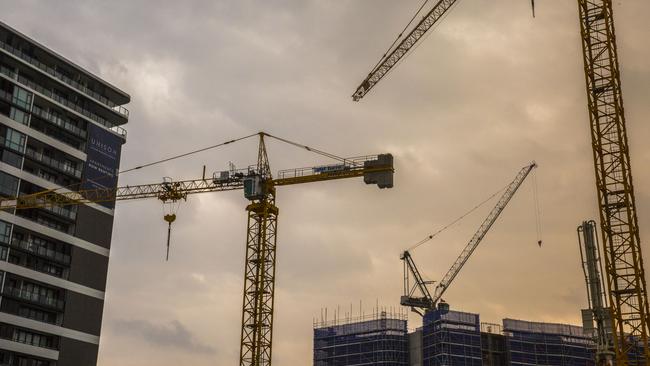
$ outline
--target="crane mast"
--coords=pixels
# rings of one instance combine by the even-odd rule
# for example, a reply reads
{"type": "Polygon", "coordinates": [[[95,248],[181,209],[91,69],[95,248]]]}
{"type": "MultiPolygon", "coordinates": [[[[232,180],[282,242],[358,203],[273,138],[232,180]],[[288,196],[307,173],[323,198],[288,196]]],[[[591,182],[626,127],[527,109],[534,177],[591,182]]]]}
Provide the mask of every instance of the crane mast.
{"type": "Polygon", "coordinates": [[[427,289],[427,283],[423,280],[409,252],[405,251],[400,257],[405,261],[405,268],[404,285],[405,293],[401,300],[401,305],[410,306],[415,312],[422,313],[416,309],[421,309],[425,311],[434,309],[438,304],[444,294],[463,267],[510,201],[531,171],[537,166],[534,161],[520,170],[513,181],[509,184],[494,207],[482,223],[456,260],[435,288],[432,296],[427,289]],[[415,297],[414,294],[416,291],[420,291],[421,297],[415,297]],[[410,277],[413,277],[413,284],[410,283],[410,277]]]}
{"type": "Polygon", "coordinates": [[[596,181],[609,301],[612,313],[614,330],[613,335],[617,365],[650,365],[650,358],[648,318],[650,313],[648,301],[638,224],[621,87],[620,72],[614,25],[612,0],[578,0],[588,107],[596,181]]]}

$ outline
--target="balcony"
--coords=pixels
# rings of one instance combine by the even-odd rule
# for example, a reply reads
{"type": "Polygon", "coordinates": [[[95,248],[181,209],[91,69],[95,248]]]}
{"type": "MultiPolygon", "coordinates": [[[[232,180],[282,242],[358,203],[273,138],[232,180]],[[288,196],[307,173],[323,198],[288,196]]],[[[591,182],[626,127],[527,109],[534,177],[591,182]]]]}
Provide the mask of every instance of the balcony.
{"type": "Polygon", "coordinates": [[[4,295],[13,297],[19,299],[28,301],[35,304],[56,309],[60,311],[64,309],[64,301],[60,300],[56,298],[47,296],[34,292],[29,291],[22,289],[16,288],[9,286],[5,286],[2,292],[4,295]]]}
{"type": "Polygon", "coordinates": [[[33,149],[28,147],[25,151],[25,155],[31,159],[41,163],[47,166],[69,175],[73,176],[80,179],[82,174],[81,169],[78,169],[50,157],[46,156],[39,152],[33,149]]]}
{"type": "Polygon", "coordinates": [[[27,252],[62,264],[69,265],[71,261],[71,256],[36,244],[32,241],[20,240],[14,237],[11,242],[11,246],[21,249],[27,252]]]}
{"type": "Polygon", "coordinates": [[[119,126],[114,125],[104,118],[93,113],[45,88],[5,67],[0,67],[0,73],[48,97],[84,116],[104,126],[124,138],[126,138],[127,133],[125,129],[119,126]]]}
{"type": "Polygon", "coordinates": [[[87,135],[86,131],[81,129],[75,125],[64,119],[54,115],[50,113],[38,106],[34,105],[32,110],[32,114],[44,120],[65,130],[78,137],[85,139],[87,135]]]}
{"type": "Polygon", "coordinates": [[[18,82],[28,87],[66,107],[100,124],[121,136],[125,138],[126,136],[126,130],[119,126],[114,125],[102,117],[66,99],[51,91],[20,75],[18,75],[18,82]]]}
{"type": "Polygon", "coordinates": [[[122,106],[117,105],[105,97],[83,85],[71,79],[55,69],[24,53],[20,50],[4,42],[0,41],[0,48],[1,48],[18,58],[26,62],[71,87],[81,92],[87,96],[104,105],[119,114],[127,118],[129,117],[129,110],[122,106]]]}

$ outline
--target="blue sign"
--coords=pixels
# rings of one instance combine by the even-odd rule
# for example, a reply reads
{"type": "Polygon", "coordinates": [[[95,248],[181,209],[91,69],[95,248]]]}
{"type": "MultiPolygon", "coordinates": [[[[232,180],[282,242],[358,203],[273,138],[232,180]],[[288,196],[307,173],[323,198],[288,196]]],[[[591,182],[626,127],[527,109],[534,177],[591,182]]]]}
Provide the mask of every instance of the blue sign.
{"type": "MultiPolygon", "coordinates": [[[[86,151],[87,157],[85,165],[81,189],[103,189],[107,188],[112,189],[117,187],[121,147],[123,140],[107,130],[90,123],[88,125],[88,142],[86,151]]],[[[109,208],[114,208],[114,202],[103,202],[102,205],[109,208]]]]}

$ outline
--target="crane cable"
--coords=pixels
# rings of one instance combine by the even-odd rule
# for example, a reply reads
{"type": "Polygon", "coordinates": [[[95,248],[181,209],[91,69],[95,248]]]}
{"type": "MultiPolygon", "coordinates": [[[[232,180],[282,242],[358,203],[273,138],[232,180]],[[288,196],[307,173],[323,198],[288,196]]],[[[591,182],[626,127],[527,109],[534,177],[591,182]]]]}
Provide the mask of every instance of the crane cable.
{"type": "MultiPolygon", "coordinates": [[[[282,138],[264,132],[260,132],[238,138],[229,140],[221,143],[205,147],[165,158],[120,171],[114,176],[116,177],[122,174],[142,169],[171,161],[209,150],[213,149],[244,140],[261,134],[273,138],[277,140],[306,150],[345,163],[350,163],[350,160],[315,148],[282,138]]],[[[75,189],[72,187],[79,187],[85,182],[81,180],[81,182],[59,187],[54,189],[48,190],[48,192],[56,192],[62,189],[75,189]]],[[[109,174],[93,179],[93,181],[97,182],[113,176],[109,174]]],[[[25,196],[37,195],[41,192],[28,195],[25,196]]]]}
{"type": "MultiPolygon", "coordinates": [[[[233,143],[259,135],[257,133],[230,140],[217,144],[180,154],[144,164],[137,166],[119,172],[114,176],[116,177],[122,174],[137,170],[160,164],[184,157],[202,152],[233,143]]],[[[64,189],[73,189],[73,187],[80,187],[85,181],[79,181],[81,182],[48,190],[48,192],[55,192],[64,189]]],[[[112,174],[106,174],[92,180],[96,182],[112,177],[112,174]]]]}
{"type": "Polygon", "coordinates": [[[185,153],[166,158],[138,166],[124,170],[119,172],[118,175],[132,171],[144,168],[163,163],[191,155],[209,150],[229,144],[233,143],[253,137],[259,135],[256,133],[250,135],[227,141],[214,145],[195,150],[185,153]]]}
{"type": "Polygon", "coordinates": [[[536,231],[537,239],[537,243],[541,248],[543,240],[542,236],[541,213],[539,199],[538,189],[537,176],[535,171],[533,171],[533,188],[534,212],[536,231]]]}
{"type": "Polygon", "coordinates": [[[298,143],[263,132],[260,132],[264,135],[285,143],[292,145],[297,147],[332,159],[340,161],[346,163],[350,160],[339,156],[316,149],[309,146],[298,143]]]}
{"type": "Polygon", "coordinates": [[[491,200],[506,189],[510,184],[508,184],[493,194],[489,197],[472,208],[456,219],[435,232],[429,235],[423,239],[413,245],[406,250],[410,252],[413,250],[431,240],[439,234],[448,229],[472,213],[478,209],[491,200]]]}

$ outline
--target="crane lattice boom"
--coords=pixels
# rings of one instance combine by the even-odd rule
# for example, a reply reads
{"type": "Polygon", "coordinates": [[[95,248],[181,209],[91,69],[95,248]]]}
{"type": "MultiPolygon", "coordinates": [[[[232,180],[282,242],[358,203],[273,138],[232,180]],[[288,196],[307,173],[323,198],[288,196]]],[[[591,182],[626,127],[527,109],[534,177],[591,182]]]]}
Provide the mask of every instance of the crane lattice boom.
{"type": "Polygon", "coordinates": [[[526,178],[533,169],[537,166],[534,161],[520,170],[515,178],[507,187],[497,203],[485,219],[454,263],[447,272],[435,288],[433,296],[430,294],[427,288],[428,283],[423,280],[409,252],[405,251],[400,258],[405,261],[404,288],[405,293],[400,302],[402,305],[411,307],[415,312],[422,313],[417,309],[428,310],[434,309],[444,294],[482,240],[501,214],[526,178]],[[419,292],[422,296],[418,297],[414,296],[415,292],[419,292]],[[413,277],[413,284],[410,283],[410,277],[413,277]]]}
{"type": "Polygon", "coordinates": [[[437,303],[472,254],[508,204],[523,182],[532,170],[537,166],[534,162],[529,165],[521,169],[515,178],[508,186],[495,206],[485,219],[454,263],[436,287],[433,297],[434,303],[437,303]]]}
{"type": "Polygon", "coordinates": [[[366,95],[372,87],[380,81],[393,67],[397,65],[402,58],[410,51],[427,32],[427,31],[437,23],[458,0],[440,0],[432,9],[396,47],[386,55],[382,59],[379,64],[375,67],[358,87],[352,97],[354,101],[358,101],[366,95]]]}
{"type": "Polygon", "coordinates": [[[650,323],[648,319],[650,315],[637,216],[622,95],[619,64],[611,0],[578,0],[584,61],[584,66],[596,180],[604,251],[605,266],[610,304],[612,310],[614,331],[613,335],[617,365],[650,365],[650,323]]]}

